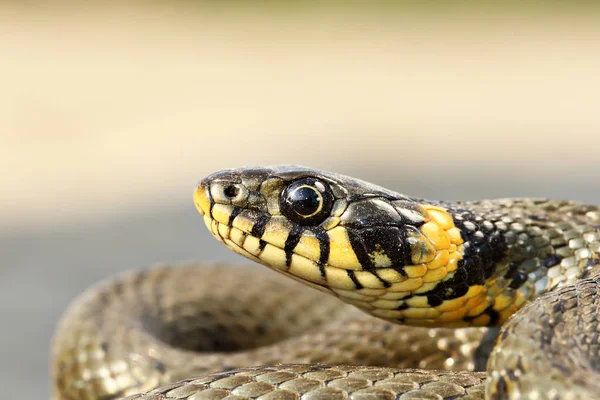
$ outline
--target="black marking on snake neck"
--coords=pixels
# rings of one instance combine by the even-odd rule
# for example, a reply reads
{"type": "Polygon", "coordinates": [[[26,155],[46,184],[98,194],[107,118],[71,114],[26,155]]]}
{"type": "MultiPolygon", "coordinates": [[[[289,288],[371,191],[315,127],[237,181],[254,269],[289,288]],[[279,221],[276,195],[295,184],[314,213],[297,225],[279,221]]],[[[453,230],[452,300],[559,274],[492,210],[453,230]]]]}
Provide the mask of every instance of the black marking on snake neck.
{"type": "Polygon", "coordinates": [[[390,260],[391,265],[387,266],[397,271],[405,276],[404,266],[411,265],[411,254],[407,239],[407,230],[396,226],[374,226],[376,227],[360,228],[350,227],[346,228],[348,233],[349,240],[358,260],[363,268],[372,272],[378,268],[373,261],[373,254],[383,254],[390,260]]]}
{"type": "Polygon", "coordinates": [[[468,292],[469,288],[467,281],[468,273],[463,265],[459,261],[457,270],[455,272],[453,277],[444,281],[439,282],[433,289],[421,294],[429,297],[434,296],[438,297],[443,300],[449,300],[464,296],[468,292]]]}

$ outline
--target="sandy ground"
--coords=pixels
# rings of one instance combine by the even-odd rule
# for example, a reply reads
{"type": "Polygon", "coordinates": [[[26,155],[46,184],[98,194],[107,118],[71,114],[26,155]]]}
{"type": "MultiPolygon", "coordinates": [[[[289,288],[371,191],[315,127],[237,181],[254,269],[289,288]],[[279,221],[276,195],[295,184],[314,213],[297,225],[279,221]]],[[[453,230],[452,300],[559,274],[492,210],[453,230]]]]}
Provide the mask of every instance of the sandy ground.
{"type": "Polygon", "coordinates": [[[191,190],[197,180],[213,170],[247,164],[298,163],[357,175],[414,195],[438,198],[525,196],[567,197],[596,203],[600,197],[600,112],[600,26],[592,15],[527,15],[484,18],[480,15],[444,16],[317,13],[304,15],[240,14],[195,11],[186,14],[156,9],[15,9],[4,4],[0,9],[0,164],[3,184],[0,190],[0,310],[2,314],[0,380],[4,397],[30,399],[48,397],[47,364],[50,337],[60,313],[75,295],[92,283],[126,269],[160,261],[190,259],[237,259],[225,250],[214,246],[190,203],[191,190]]]}

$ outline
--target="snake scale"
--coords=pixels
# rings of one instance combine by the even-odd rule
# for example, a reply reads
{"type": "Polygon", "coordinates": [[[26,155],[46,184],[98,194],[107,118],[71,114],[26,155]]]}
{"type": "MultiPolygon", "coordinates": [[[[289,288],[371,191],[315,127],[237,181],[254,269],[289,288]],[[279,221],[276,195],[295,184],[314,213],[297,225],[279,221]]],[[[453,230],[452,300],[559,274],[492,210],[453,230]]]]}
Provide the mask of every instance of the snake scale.
{"type": "Polygon", "coordinates": [[[242,168],[218,172],[202,180],[194,192],[195,204],[214,237],[234,251],[274,270],[226,265],[164,265],[124,275],[88,290],[69,307],[59,324],[53,345],[52,364],[53,396],[57,399],[177,399],[280,400],[357,399],[600,399],[600,208],[575,202],[538,199],[508,199],[448,202],[413,198],[349,177],[301,167],[282,166],[269,168],[242,168]]]}

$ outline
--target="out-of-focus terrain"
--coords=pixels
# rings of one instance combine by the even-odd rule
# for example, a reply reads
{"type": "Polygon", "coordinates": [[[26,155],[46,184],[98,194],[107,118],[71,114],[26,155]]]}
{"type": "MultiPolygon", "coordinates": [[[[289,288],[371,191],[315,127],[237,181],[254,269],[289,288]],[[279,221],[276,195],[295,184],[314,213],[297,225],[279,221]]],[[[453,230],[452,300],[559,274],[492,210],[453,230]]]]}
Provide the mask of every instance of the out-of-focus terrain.
{"type": "Polygon", "coordinates": [[[126,269],[182,259],[241,260],[213,243],[191,203],[191,192],[197,180],[215,170],[249,164],[293,163],[339,171],[379,183],[411,195],[435,198],[472,198],[514,196],[569,198],[590,202],[600,202],[600,26],[595,9],[488,9],[434,10],[335,6],[265,9],[214,7],[144,5],[77,6],[73,4],[39,7],[0,3],[0,172],[0,312],[3,318],[0,336],[0,385],[6,398],[47,398],[49,340],[60,313],[75,296],[91,284],[126,269]]]}

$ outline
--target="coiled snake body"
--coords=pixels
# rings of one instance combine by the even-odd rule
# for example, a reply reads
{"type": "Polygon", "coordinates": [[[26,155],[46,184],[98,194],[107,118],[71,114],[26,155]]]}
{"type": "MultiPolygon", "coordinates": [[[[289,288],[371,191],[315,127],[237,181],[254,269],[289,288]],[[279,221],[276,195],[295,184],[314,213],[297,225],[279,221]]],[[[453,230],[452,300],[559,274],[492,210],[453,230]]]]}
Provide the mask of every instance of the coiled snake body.
{"type": "Polygon", "coordinates": [[[348,399],[507,399],[599,399],[600,391],[600,208],[573,202],[532,199],[507,199],[470,202],[442,202],[411,198],[353,178],[304,168],[288,167],[246,168],[219,172],[204,179],[194,192],[195,203],[211,233],[229,248],[287,277],[258,269],[219,265],[160,266],[144,271],[130,273],[88,291],[73,303],[60,323],[53,345],[53,395],[58,399],[109,399],[127,396],[131,399],[348,399]]]}

